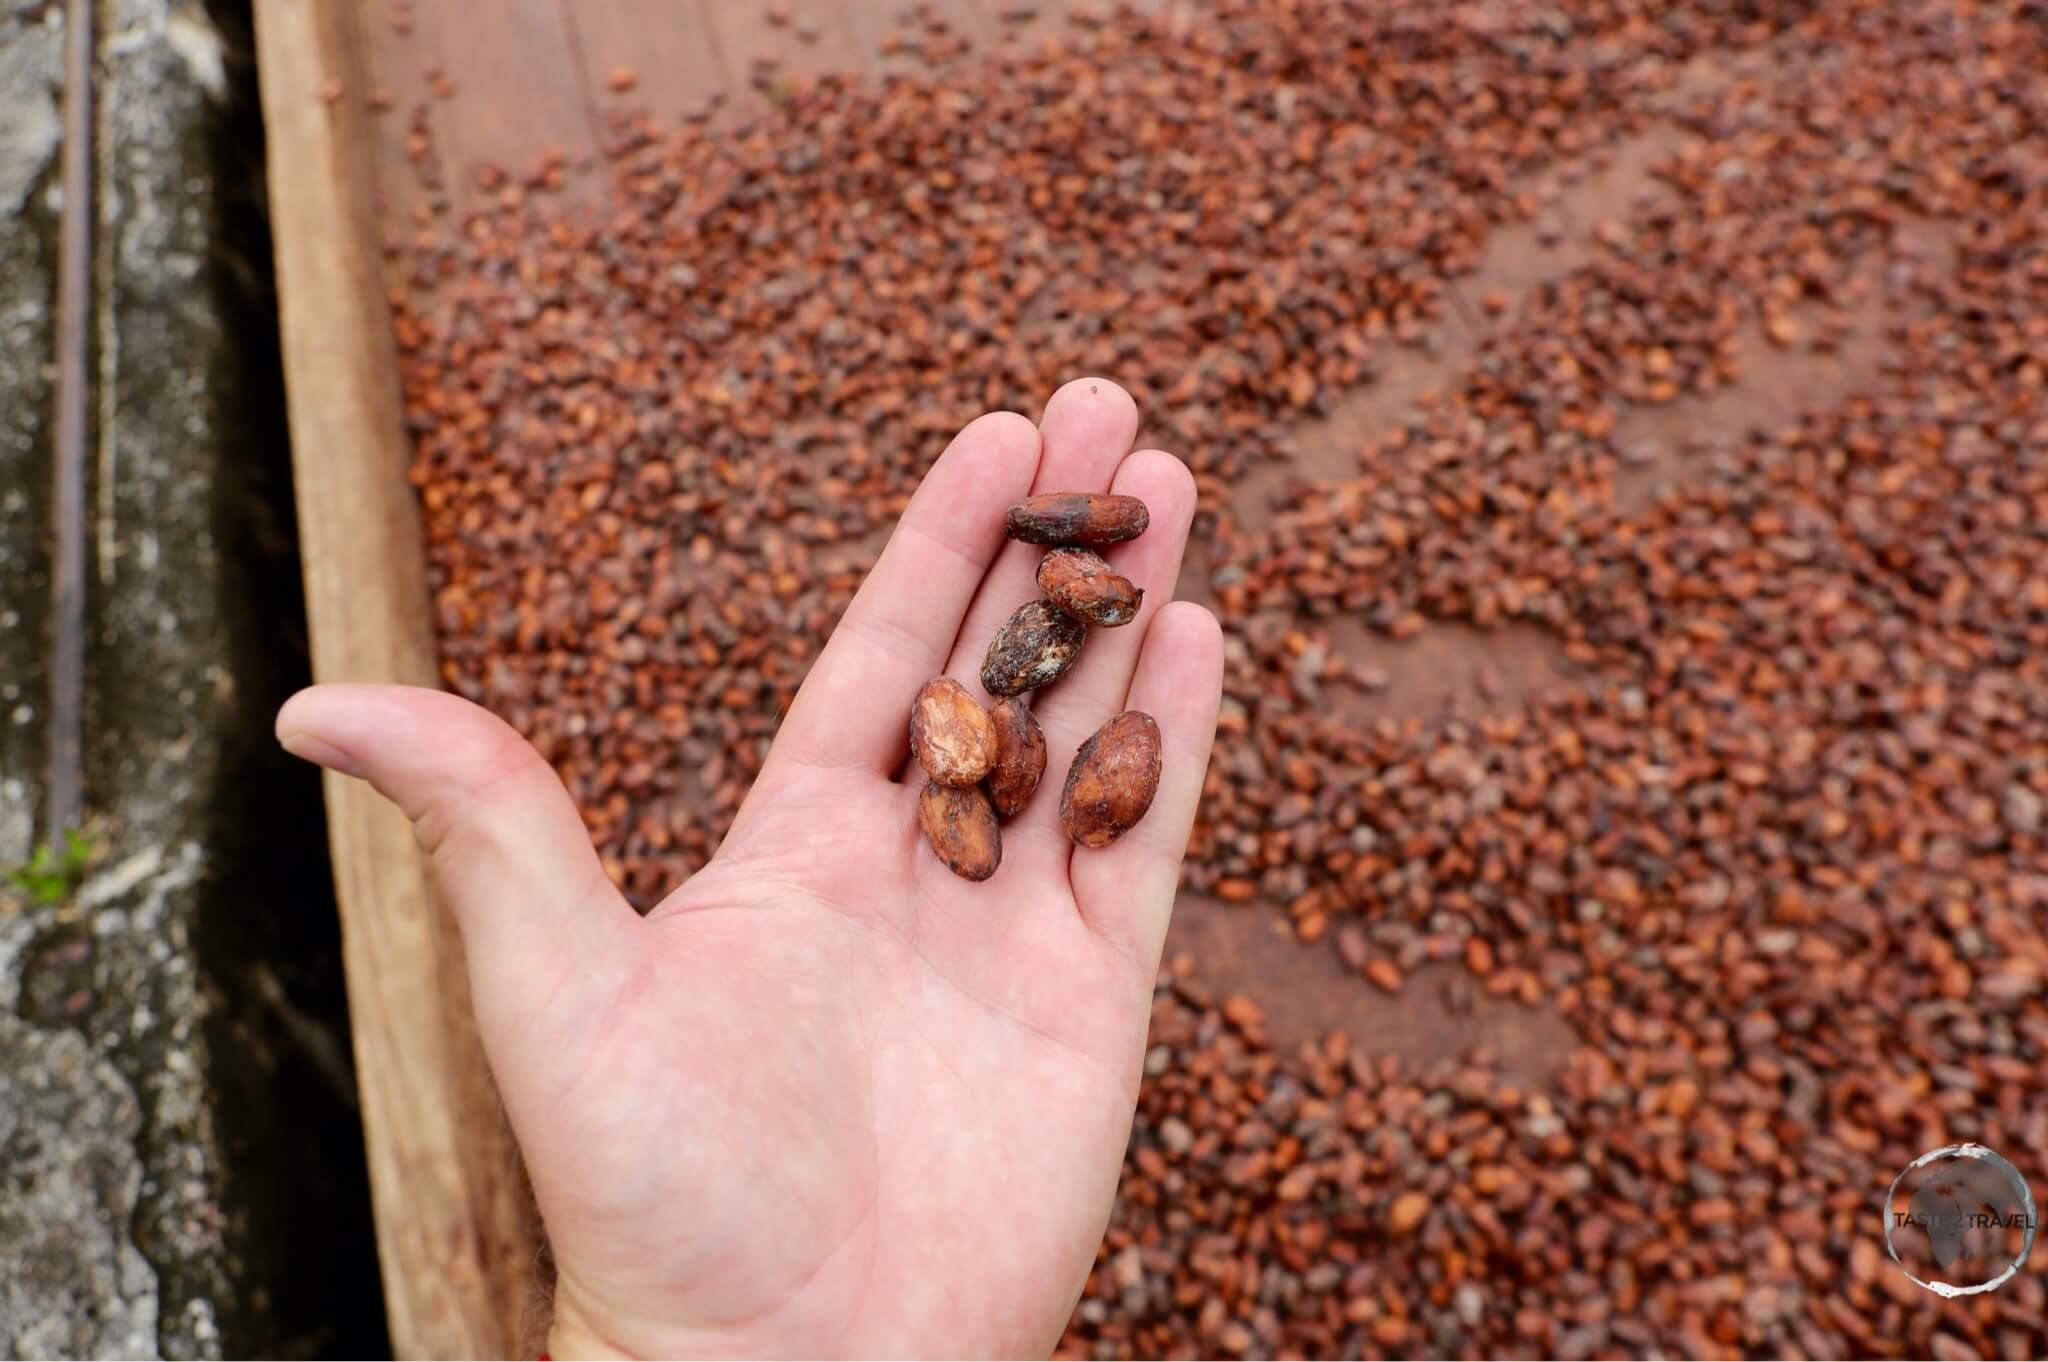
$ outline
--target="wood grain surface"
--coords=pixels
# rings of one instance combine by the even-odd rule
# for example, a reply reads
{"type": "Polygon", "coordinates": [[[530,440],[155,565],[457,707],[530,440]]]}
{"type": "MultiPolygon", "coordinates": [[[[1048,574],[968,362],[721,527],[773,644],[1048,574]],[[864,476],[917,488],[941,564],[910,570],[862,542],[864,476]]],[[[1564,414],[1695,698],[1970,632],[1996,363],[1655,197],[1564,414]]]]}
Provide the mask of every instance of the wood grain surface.
{"type": "MultiPolygon", "coordinates": [[[[361,103],[321,94],[360,79],[350,9],[308,0],[258,0],[256,17],[282,335],[314,673],[317,679],[437,683],[418,515],[404,472],[407,458],[397,367],[370,210],[371,165],[361,103]]],[[[341,914],[356,1062],[391,1335],[399,1356],[497,1357],[532,1352],[527,1316],[535,1241],[530,1197],[473,1029],[459,939],[404,817],[364,784],[329,773],[324,789],[341,914]]]]}

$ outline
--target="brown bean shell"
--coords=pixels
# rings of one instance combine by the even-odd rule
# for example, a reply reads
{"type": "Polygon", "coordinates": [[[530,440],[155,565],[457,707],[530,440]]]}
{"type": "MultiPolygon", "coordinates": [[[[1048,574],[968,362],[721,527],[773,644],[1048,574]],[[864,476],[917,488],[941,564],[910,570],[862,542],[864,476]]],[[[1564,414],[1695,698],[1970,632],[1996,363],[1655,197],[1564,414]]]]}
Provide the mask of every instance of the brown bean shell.
{"type": "Polygon", "coordinates": [[[971,881],[984,881],[994,874],[1001,861],[1001,837],[995,811],[987,794],[978,786],[955,786],[930,782],[924,787],[919,806],[920,825],[935,854],[954,874],[971,881]]]}
{"type": "Polygon", "coordinates": [[[1149,524],[1149,508],[1138,498],[1106,493],[1056,493],[1030,497],[1009,507],[1005,520],[1008,536],[1030,543],[1050,545],[1109,545],[1141,536],[1149,524]]]}
{"type": "Polygon", "coordinates": [[[1065,612],[1097,627],[1118,627],[1129,623],[1139,611],[1144,592],[1116,570],[1100,555],[1088,549],[1065,547],[1048,551],[1038,568],[1037,583],[1048,599],[1065,612]]]}
{"type": "Polygon", "coordinates": [[[998,816],[1012,818],[1024,808],[1041,782],[1047,760],[1047,745],[1039,725],[1024,702],[1017,697],[1003,697],[988,710],[997,736],[996,756],[985,783],[998,816]]]}
{"type": "Polygon", "coordinates": [[[997,732],[988,711],[957,681],[943,676],[926,683],[914,700],[910,718],[910,742],[912,753],[930,779],[944,785],[974,785],[987,775],[997,754],[997,732]]]}
{"type": "Polygon", "coordinates": [[[1145,816],[1157,791],[1161,770],[1162,735],[1154,718],[1140,711],[1126,711],[1107,722],[1079,748],[1061,795],[1060,821],[1071,840],[1082,846],[1096,848],[1109,846],[1145,816]]]}
{"type": "Polygon", "coordinates": [[[981,670],[981,683],[991,695],[1008,696],[1045,686],[1066,672],[1078,658],[1085,635],[1084,625],[1042,598],[1020,606],[992,640],[981,670]]]}

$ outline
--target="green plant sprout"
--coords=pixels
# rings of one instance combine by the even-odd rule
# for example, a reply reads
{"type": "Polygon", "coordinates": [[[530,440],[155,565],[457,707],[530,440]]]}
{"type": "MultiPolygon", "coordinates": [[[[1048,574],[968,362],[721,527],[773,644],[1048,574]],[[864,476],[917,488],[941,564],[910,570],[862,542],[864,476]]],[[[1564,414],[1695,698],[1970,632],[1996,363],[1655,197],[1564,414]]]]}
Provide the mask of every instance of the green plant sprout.
{"type": "Polygon", "coordinates": [[[83,828],[71,828],[64,831],[61,850],[48,843],[38,843],[27,862],[8,873],[7,882],[25,893],[40,907],[54,907],[70,897],[99,850],[94,840],[83,828]]]}

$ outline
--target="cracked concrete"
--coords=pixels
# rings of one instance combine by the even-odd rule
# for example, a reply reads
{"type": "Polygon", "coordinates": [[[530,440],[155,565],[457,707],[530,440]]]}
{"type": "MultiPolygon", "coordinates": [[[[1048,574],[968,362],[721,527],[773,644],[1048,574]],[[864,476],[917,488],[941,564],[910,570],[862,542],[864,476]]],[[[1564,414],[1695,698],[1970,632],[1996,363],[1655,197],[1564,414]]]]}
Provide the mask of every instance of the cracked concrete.
{"type": "Polygon", "coordinates": [[[0,1245],[12,1246],[0,1252],[0,1320],[13,1322],[0,1336],[0,1347],[15,1357],[135,1357],[153,1354],[156,1343],[156,1278],[127,1233],[143,1174],[133,1146],[141,1124],[139,1104],[123,1077],[74,1031],[41,1029],[0,1013],[0,1052],[11,1057],[0,1071],[0,1245]]]}
{"type": "MultiPolygon", "coordinates": [[[[174,980],[192,973],[183,924],[174,911],[181,895],[199,880],[200,848],[189,842],[171,862],[154,846],[88,880],[70,903],[0,914],[0,1349],[14,1356],[136,1357],[156,1355],[163,1295],[158,1274],[140,1250],[135,1234],[145,1178],[143,1103],[117,1040],[71,1025],[103,1013],[98,1001],[143,987],[124,971],[135,963],[166,969],[174,978],[160,1001],[170,1007],[185,1005],[174,980]]],[[[188,1022],[138,1006],[124,1019],[135,1037],[154,1042],[186,1108],[155,1112],[159,1125],[179,1124],[173,1143],[187,1162],[205,1165],[211,1145],[191,1057],[188,1022]]],[[[190,1314],[185,1333],[196,1343],[218,1343],[209,1303],[190,1314]]]]}
{"type": "Polygon", "coordinates": [[[61,65],[61,26],[51,22],[32,22],[18,16],[11,19],[0,9],[0,25],[13,28],[6,43],[0,45],[0,91],[6,91],[8,117],[0,122],[0,214],[18,214],[56,153],[61,133],[58,95],[61,65]]]}

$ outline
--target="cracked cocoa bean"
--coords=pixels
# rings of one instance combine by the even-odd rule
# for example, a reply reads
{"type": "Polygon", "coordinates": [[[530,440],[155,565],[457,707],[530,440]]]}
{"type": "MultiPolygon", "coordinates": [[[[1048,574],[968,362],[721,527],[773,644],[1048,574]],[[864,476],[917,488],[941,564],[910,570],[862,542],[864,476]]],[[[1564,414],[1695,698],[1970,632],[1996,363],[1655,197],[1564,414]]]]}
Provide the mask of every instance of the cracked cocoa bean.
{"type": "Polygon", "coordinates": [[[1012,818],[1024,808],[1040,784],[1047,761],[1047,747],[1042,731],[1026,704],[1017,697],[1004,697],[989,709],[996,736],[996,754],[986,780],[986,787],[998,816],[1012,818]]]}
{"type": "Polygon", "coordinates": [[[992,640],[980,673],[983,686],[991,695],[1008,696],[1045,686],[1064,674],[1078,658],[1085,635],[1084,625],[1042,598],[1021,605],[992,640]]]}
{"type": "Polygon", "coordinates": [[[1097,627],[1119,627],[1136,618],[1144,592],[1116,570],[1100,555],[1088,549],[1064,547],[1047,552],[1038,569],[1037,583],[1048,599],[1065,612],[1097,627]]]}
{"type": "Polygon", "coordinates": [[[910,719],[910,750],[932,782],[952,786],[973,785],[988,775],[998,751],[998,734],[990,715],[961,684],[949,677],[939,677],[927,683],[914,699],[910,719]]]}
{"type": "Polygon", "coordinates": [[[1109,545],[1133,539],[1144,533],[1149,523],[1149,508],[1138,498],[1106,493],[1055,493],[1031,497],[1012,505],[1005,516],[1008,536],[1030,543],[1048,545],[1109,545]]]}
{"type": "Polygon", "coordinates": [[[984,881],[994,874],[1001,861],[1001,837],[995,811],[988,794],[976,785],[949,785],[929,781],[921,795],[919,809],[921,828],[934,851],[951,872],[970,881],[984,881]]]}
{"type": "Polygon", "coordinates": [[[1060,821],[1069,838],[1079,845],[1094,848],[1107,847],[1145,817],[1156,794],[1161,771],[1161,734],[1155,719],[1141,711],[1126,711],[1107,722],[1079,748],[1061,795],[1060,821]]]}

